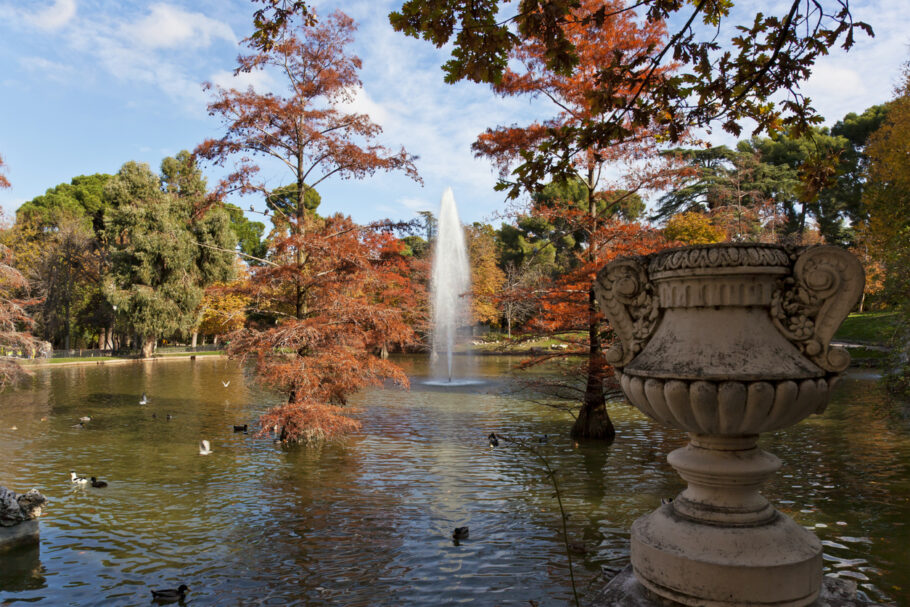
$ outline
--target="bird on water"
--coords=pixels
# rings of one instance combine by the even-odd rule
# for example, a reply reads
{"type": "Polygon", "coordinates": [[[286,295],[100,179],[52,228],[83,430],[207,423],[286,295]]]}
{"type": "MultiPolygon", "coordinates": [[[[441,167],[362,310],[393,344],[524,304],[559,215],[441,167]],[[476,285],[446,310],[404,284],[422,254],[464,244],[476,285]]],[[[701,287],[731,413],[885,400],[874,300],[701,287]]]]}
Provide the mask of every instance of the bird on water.
{"type": "Polygon", "coordinates": [[[176,601],[184,599],[186,594],[189,589],[185,584],[181,584],[178,588],[174,589],[151,590],[153,600],[158,602],[171,601],[176,601]]]}
{"type": "Polygon", "coordinates": [[[209,440],[203,440],[200,442],[199,455],[207,455],[212,453],[210,446],[209,440]]]}
{"type": "Polygon", "coordinates": [[[97,481],[96,477],[92,476],[91,479],[91,486],[95,488],[103,488],[108,486],[108,483],[104,481],[98,480],[97,481]]]}

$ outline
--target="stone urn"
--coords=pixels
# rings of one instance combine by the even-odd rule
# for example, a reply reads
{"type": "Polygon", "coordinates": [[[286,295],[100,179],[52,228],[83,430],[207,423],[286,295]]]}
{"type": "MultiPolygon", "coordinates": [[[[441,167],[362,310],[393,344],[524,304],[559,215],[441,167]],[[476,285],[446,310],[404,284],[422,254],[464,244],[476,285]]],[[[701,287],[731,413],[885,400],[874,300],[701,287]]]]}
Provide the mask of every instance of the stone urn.
{"type": "Polygon", "coordinates": [[[793,607],[809,605],[818,597],[822,582],[822,546],[815,535],[775,509],[758,491],[763,482],[781,467],[779,458],[757,447],[759,433],[785,428],[824,410],[837,377],[849,364],[849,354],[829,345],[833,334],[863,293],[864,275],[858,260],[844,250],[826,245],[795,250],[767,244],[719,244],[671,249],[644,257],[616,259],[597,274],[597,299],[617,338],[606,354],[630,403],[657,422],[689,433],[690,444],[669,454],[668,461],[689,485],[675,499],[634,522],[631,533],[631,564],[636,577],[651,593],[679,604],[705,606],[758,606],[793,607]]]}

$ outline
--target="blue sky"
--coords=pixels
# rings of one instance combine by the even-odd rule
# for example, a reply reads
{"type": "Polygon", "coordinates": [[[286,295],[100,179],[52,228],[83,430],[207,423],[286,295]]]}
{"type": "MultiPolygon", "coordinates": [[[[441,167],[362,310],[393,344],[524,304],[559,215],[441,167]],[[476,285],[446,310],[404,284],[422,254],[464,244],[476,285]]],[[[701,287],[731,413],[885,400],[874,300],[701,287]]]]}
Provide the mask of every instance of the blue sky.
{"type": "MultiPolygon", "coordinates": [[[[246,0],[170,0],[154,2],[99,0],[0,0],[0,148],[13,189],[0,190],[0,205],[9,217],[21,203],[78,174],[113,173],[127,160],[146,162],[157,170],[162,158],[220,134],[218,122],[207,115],[203,80],[229,86],[270,86],[268,76],[256,75],[237,81],[232,76],[240,40],[250,32],[252,4],[246,0]]],[[[422,209],[435,209],[445,188],[452,187],[464,221],[490,220],[505,209],[503,194],[493,191],[495,176],[487,161],[473,159],[469,145],[483,129],[500,124],[525,123],[543,109],[524,99],[498,100],[487,88],[469,83],[445,85],[439,67],[448,55],[426,43],[392,32],[386,14],[401,5],[401,1],[370,0],[359,2],[313,2],[321,14],[340,7],[360,25],[353,50],[363,60],[362,85],[353,107],[368,113],[385,129],[380,141],[394,149],[401,145],[417,157],[423,186],[398,175],[380,174],[363,181],[330,180],[321,189],[324,212],[341,211],[362,222],[385,217],[408,220],[422,209]]],[[[804,89],[830,125],[843,115],[889,99],[903,63],[910,57],[910,13],[902,9],[902,0],[882,0],[851,4],[855,18],[872,24],[876,38],[861,37],[850,54],[836,49],[819,63],[804,89]]],[[[263,173],[274,185],[290,180],[278,167],[266,167],[263,173]]],[[[740,3],[739,10],[770,9],[767,2],[740,3]]],[[[234,201],[244,207],[262,207],[257,199],[234,201]]],[[[211,185],[220,173],[206,169],[211,185]]],[[[717,134],[714,141],[728,143],[731,139],[717,134]]]]}

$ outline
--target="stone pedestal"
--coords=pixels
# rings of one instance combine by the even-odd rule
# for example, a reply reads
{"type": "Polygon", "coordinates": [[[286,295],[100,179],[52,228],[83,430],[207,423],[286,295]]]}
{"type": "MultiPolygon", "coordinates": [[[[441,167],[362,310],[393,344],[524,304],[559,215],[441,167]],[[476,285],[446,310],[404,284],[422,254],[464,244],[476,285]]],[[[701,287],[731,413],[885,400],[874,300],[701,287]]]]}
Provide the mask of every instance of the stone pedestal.
{"type": "Polygon", "coordinates": [[[631,533],[631,566],[640,585],[653,595],[674,604],[704,607],[807,607],[817,600],[823,588],[821,544],[815,536],[775,509],[759,492],[761,485],[781,466],[778,458],[756,447],[759,433],[784,428],[826,408],[831,387],[850,361],[845,351],[829,346],[831,337],[863,291],[863,268],[847,251],[833,247],[814,247],[795,251],[772,245],[725,244],[674,249],[642,258],[622,258],[607,265],[598,273],[596,290],[599,303],[618,338],[606,355],[628,400],[654,421],[689,433],[690,444],[669,454],[668,461],[689,485],[670,503],[634,522],[631,533]]]}
{"type": "MultiPolygon", "coordinates": [[[[612,579],[598,592],[594,595],[589,603],[589,607],[673,607],[674,603],[652,593],[634,575],[631,564],[612,579]]],[[[876,605],[857,598],[856,585],[848,580],[826,576],[822,581],[819,596],[808,607],[877,607],[876,605]]]]}

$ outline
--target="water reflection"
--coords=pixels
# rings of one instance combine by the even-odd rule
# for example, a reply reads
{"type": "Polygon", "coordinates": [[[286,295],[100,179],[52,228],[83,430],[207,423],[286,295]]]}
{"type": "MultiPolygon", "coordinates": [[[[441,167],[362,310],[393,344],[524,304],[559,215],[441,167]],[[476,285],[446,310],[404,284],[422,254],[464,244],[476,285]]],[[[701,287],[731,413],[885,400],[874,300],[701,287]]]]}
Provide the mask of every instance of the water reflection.
{"type": "MultiPolygon", "coordinates": [[[[5,394],[0,402],[0,483],[20,491],[39,486],[51,500],[42,524],[41,549],[0,566],[0,601],[44,600],[49,604],[147,605],[151,588],[190,586],[187,605],[384,605],[458,603],[484,605],[564,604],[571,596],[558,507],[540,464],[532,454],[507,443],[491,450],[486,437],[494,431],[534,446],[557,468],[581,588],[605,571],[628,563],[628,530],[633,520],[683,489],[681,480],[666,464],[666,454],[685,443],[684,434],[655,426],[626,404],[611,407],[620,438],[613,445],[576,444],[567,437],[571,421],[560,413],[508,396],[506,373],[515,360],[483,357],[473,363],[484,385],[445,389],[424,385],[426,365],[416,358],[403,361],[413,379],[411,391],[374,390],[354,398],[363,430],[341,443],[305,449],[281,449],[267,440],[233,432],[232,424],[251,423],[274,399],[246,383],[242,370],[224,359],[51,369],[39,372],[27,389],[5,394]],[[108,489],[73,489],[67,478],[70,469],[110,481],[108,489]],[[451,539],[454,527],[469,525],[471,537],[455,546],[451,539]],[[200,458],[196,445],[202,437],[211,441],[214,454],[200,458]],[[93,418],[82,431],[71,427],[82,414],[93,418]],[[152,404],[137,405],[144,391],[152,404]]],[[[904,599],[910,586],[910,529],[910,425],[868,380],[847,379],[827,414],[763,439],[765,447],[781,456],[785,466],[765,494],[824,541],[826,572],[858,581],[864,595],[879,601],[904,599]]]]}

